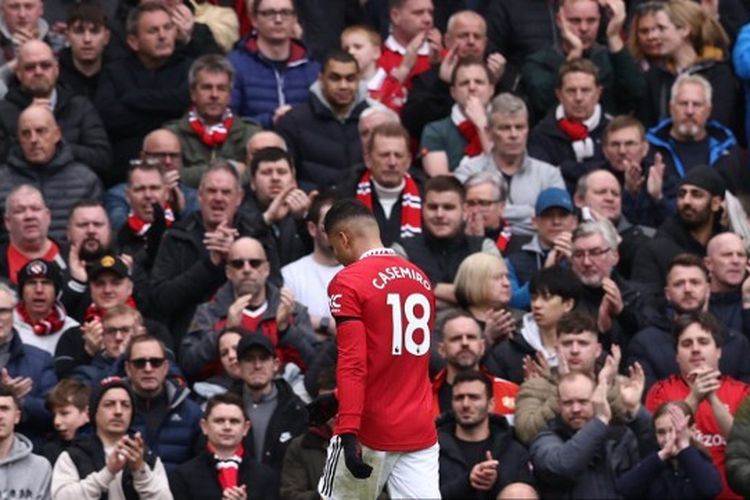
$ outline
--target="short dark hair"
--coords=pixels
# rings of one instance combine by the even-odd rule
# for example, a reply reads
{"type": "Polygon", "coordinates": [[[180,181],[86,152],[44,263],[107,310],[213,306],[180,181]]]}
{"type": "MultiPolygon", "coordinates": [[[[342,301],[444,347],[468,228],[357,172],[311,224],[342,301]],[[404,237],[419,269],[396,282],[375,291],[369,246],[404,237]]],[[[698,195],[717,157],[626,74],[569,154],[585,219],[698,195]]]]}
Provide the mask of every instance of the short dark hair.
{"type": "Polygon", "coordinates": [[[82,0],[74,3],[69,11],[67,19],[67,25],[69,29],[74,23],[90,23],[96,26],[106,26],[107,19],[105,10],[99,0],[82,0]]]}
{"type": "Polygon", "coordinates": [[[163,181],[165,177],[164,169],[161,162],[157,161],[146,161],[138,160],[132,162],[128,170],[126,180],[128,188],[131,185],[133,172],[137,170],[144,172],[157,172],[163,181]]]}
{"type": "Polygon", "coordinates": [[[293,174],[295,171],[295,167],[291,155],[286,151],[278,147],[267,147],[259,150],[254,153],[250,166],[251,177],[254,177],[259,169],[261,163],[270,162],[274,162],[284,160],[287,162],[293,174]]]}
{"type": "Polygon", "coordinates": [[[457,307],[452,307],[439,312],[437,316],[435,331],[439,336],[441,340],[444,338],[444,331],[447,323],[459,318],[468,318],[474,320],[476,323],[476,319],[472,316],[470,312],[465,309],[457,307]]]}
{"type": "Polygon", "coordinates": [[[169,12],[163,4],[157,1],[148,0],[132,7],[127,16],[126,21],[126,34],[131,35],[138,36],[138,24],[142,16],[147,13],[161,11],[169,16],[169,12]]]}
{"type": "MultiPolygon", "coordinates": [[[[260,10],[260,6],[263,0],[255,0],[253,3],[252,11],[252,15],[257,17],[258,14],[260,10]]],[[[296,1],[294,0],[290,0],[291,5],[292,3],[292,8],[295,12],[295,16],[297,11],[296,6],[296,1]]]]}
{"type": "Polygon", "coordinates": [[[724,327],[712,314],[704,311],[695,311],[682,314],[676,317],[673,322],[673,339],[676,347],[678,345],[679,339],[689,326],[696,324],[705,331],[709,332],[715,343],[718,348],[722,348],[724,341],[724,327]]]}
{"type": "Polygon", "coordinates": [[[556,88],[561,89],[563,85],[564,78],[571,73],[583,73],[588,74],[594,77],[595,83],[598,87],[600,85],[599,78],[599,70],[590,60],[582,58],[578,58],[563,63],[558,72],[558,78],[556,88]]]}
{"type": "Polygon", "coordinates": [[[52,411],[56,408],[64,407],[68,405],[72,405],[80,411],[85,410],[89,403],[91,388],[82,382],[71,378],[66,378],[59,381],[49,392],[46,399],[46,406],[48,410],[52,411]]]}
{"type": "Polygon", "coordinates": [[[455,177],[451,175],[439,175],[430,178],[425,184],[424,190],[425,194],[425,199],[428,192],[454,192],[458,194],[462,203],[465,201],[466,192],[462,183],[455,177]]]}
{"type": "Polygon", "coordinates": [[[587,332],[592,332],[598,339],[599,333],[597,323],[593,316],[589,313],[578,310],[574,310],[564,314],[557,323],[556,327],[557,337],[566,334],[579,334],[587,332]]]}
{"type": "Polygon", "coordinates": [[[219,394],[213,396],[208,399],[203,415],[203,419],[208,419],[212,411],[217,405],[222,404],[233,405],[239,407],[245,420],[249,419],[244,406],[242,398],[238,395],[232,392],[227,392],[219,394]]]}
{"type": "Polygon", "coordinates": [[[492,382],[488,376],[476,370],[462,370],[457,373],[453,381],[452,386],[454,389],[458,384],[479,381],[484,385],[487,398],[490,399],[493,397],[493,386],[492,382]]]}
{"type": "Polygon", "coordinates": [[[559,296],[564,300],[572,299],[577,305],[584,293],[584,288],[579,278],[570,268],[558,266],[551,267],[542,269],[533,274],[529,282],[529,291],[532,296],[539,294],[545,294],[553,296],[559,296]]]}
{"type": "Polygon", "coordinates": [[[475,56],[469,56],[459,60],[454,67],[451,73],[450,78],[450,84],[451,86],[455,85],[456,78],[459,70],[466,67],[475,66],[479,66],[484,70],[487,77],[488,81],[492,81],[492,76],[490,71],[487,65],[483,59],[479,57],[475,56]]]}
{"type": "Polygon", "coordinates": [[[317,225],[320,220],[321,213],[326,206],[331,205],[339,199],[339,192],[332,190],[325,190],[313,198],[305,218],[306,222],[312,222],[317,225]]]}
{"type": "Polygon", "coordinates": [[[19,401],[15,394],[10,387],[4,384],[0,384],[0,397],[11,397],[16,407],[20,412],[21,406],[19,401]]]}
{"type": "Polygon", "coordinates": [[[636,128],[638,129],[641,140],[645,140],[645,128],[642,122],[630,115],[618,115],[613,118],[606,126],[603,133],[603,142],[606,144],[611,134],[626,128],[636,128]]]}
{"type": "Polygon", "coordinates": [[[225,335],[231,333],[235,333],[243,337],[251,332],[240,326],[226,326],[217,333],[215,345],[216,345],[217,353],[219,352],[220,339],[225,335]]]}
{"type": "Polygon", "coordinates": [[[161,340],[156,337],[149,334],[131,337],[131,339],[128,343],[124,352],[124,360],[129,361],[132,354],[133,347],[138,344],[142,343],[151,342],[156,342],[160,347],[166,359],[167,353],[167,349],[165,345],[161,340]]]}
{"type": "Polygon", "coordinates": [[[687,253],[680,253],[673,258],[669,264],[665,278],[665,282],[672,270],[676,267],[696,267],[700,269],[707,281],[709,278],[709,273],[704,261],[704,259],[695,254],[687,253]]]}
{"type": "Polygon", "coordinates": [[[370,209],[360,201],[354,198],[346,198],[337,201],[333,204],[327,213],[324,220],[324,225],[326,233],[331,233],[338,225],[350,219],[359,218],[366,218],[375,221],[375,217],[370,209]]]}
{"type": "Polygon", "coordinates": [[[81,208],[92,208],[97,207],[102,208],[106,214],[106,210],[101,200],[90,198],[83,198],[76,200],[69,211],[69,215],[68,222],[75,211],[81,208]]]}
{"type": "Polygon", "coordinates": [[[328,51],[327,51],[321,63],[321,73],[324,73],[332,61],[350,64],[354,64],[357,72],[361,71],[360,70],[359,65],[356,59],[350,53],[343,50],[339,48],[334,48],[328,51]]]}

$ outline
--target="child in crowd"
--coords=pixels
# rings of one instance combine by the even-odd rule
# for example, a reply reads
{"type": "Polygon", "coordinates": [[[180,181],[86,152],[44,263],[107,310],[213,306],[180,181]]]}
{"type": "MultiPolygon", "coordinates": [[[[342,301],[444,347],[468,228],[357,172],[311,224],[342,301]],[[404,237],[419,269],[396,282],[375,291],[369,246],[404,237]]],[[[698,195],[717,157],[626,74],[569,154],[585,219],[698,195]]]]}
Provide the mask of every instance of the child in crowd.
{"type": "Polygon", "coordinates": [[[45,444],[43,454],[53,465],[61,452],[67,449],[75,437],[78,430],[89,422],[88,404],[90,395],[90,387],[79,381],[72,379],[63,379],[54,386],[48,394],[46,403],[48,408],[53,413],[53,420],[56,436],[45,444]]]}

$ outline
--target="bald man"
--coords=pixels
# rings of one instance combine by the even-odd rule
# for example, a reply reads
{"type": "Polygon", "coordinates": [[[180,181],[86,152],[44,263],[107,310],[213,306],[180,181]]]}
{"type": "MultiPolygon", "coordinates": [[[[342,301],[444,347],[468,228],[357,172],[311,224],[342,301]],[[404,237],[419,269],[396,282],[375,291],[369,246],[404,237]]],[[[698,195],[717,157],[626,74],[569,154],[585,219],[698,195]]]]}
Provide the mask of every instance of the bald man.
{"type": "Polygon", "coordinates": [[[102,123],[94,106],[86,97],[73,94],[68,88],[58,84],[59,68],[51,47],[41,40],[31,40],[20,46],[17,52],[16,78],[10,84],[8,93],[0,103],[0,161],[5,161],[17,132],[17,123],[20,113],[32,104],[38,104],[52,111],[61,128],[64,139],[70,146],[73,158],[88,166],[102,178],[108,172],[111,162],[111,151],[108,139],[102,123]]]}
{"type": "Polygon", "coordinates": [[[51,111],[43,106],[35,105],[28,108],[20,114],[17,125],[19,146],[12,148],[5,164],[0,167],[0,202],[2,202],[14,188],[23,184],[29,184],[39,189],[51,213],[50,236],[60,242],[64,241],[69,213],[72,206],[77,200],[85,198],[100,198],[102,190],[100,181],[90,168],[75,159],[69,145],[61,140],[62,136],[60,129],[51,111]]]}
{"type": "Polygon", "coordinates": [[[750,335],[750,280],[747,273],[748,259],[746,244],[737,234],[726,232],[717,235],[710,239],[707,246],[707,254],[704,261],[709,273],[710,289],[709,310],[728,328],[750,335]]]}

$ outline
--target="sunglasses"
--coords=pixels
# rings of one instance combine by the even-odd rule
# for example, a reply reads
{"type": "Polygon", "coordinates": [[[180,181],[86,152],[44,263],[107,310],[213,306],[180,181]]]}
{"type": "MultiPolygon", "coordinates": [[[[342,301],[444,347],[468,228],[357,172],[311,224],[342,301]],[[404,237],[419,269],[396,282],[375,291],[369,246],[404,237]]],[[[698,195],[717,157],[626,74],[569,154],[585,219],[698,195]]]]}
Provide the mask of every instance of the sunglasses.
{"type": "Polygon", "coordinates": [[[228,265],[237,270],[241,270],[245,267],[245,263],[248,263],[252,269],[258,269],[267,262],[265,259],[252,258],[248,259],[238,258],[236,259],[232,259],[227,261],[228,265]]]}
{"type": "Polygon", "coordinates": [[[153,368],[159,368],[165,363],[166,359],[162,357],[157,358],[139,358],[133,359],[128,361],[131,365],[137,369],[144,369],[148,363],[153,368]]]}

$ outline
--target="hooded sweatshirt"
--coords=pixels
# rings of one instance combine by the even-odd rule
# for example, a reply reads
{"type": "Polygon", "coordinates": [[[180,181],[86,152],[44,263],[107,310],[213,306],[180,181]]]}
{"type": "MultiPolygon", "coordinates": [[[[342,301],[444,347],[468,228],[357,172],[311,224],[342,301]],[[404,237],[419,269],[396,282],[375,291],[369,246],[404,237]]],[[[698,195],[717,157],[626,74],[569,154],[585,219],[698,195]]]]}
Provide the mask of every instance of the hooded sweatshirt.
{"type": "Polygon", "coordinates": [[[7,456],[0,460],[0,498],[23,498],[36,500],[41,499],[50,499],[51,466],[45,458],[32,453],[32,445],[30,440],[21,434],[15,433],[13,439],[13,443],[7,456]]]}

